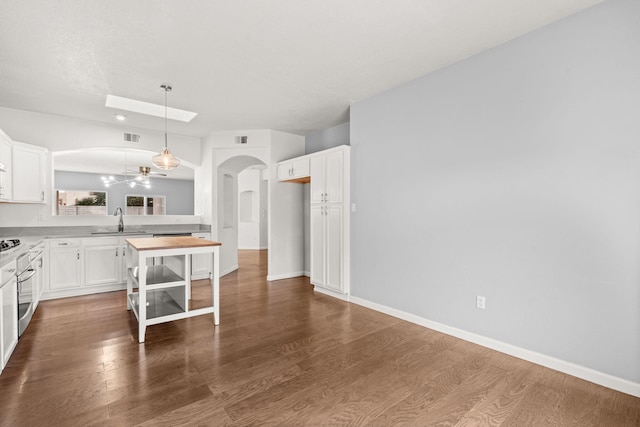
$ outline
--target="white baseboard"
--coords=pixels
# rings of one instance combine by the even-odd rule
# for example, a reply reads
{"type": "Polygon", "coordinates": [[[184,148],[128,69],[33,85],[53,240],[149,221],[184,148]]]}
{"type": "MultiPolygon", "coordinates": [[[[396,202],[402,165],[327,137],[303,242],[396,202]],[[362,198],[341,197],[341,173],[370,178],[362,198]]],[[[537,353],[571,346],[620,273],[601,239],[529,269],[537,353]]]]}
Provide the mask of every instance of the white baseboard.
{"type": "Polygon", "coordinates": [[[113,291],[123,290],[127,289],[126,283],[117,283],[113,284],[91,287],[85,287],[53,291],[46,291],[42,293],[39,300],[41,301],[54,299],[65,298],[80,296],[113,291]]]}
{"type": "Polygon", "coordinates": [[[305,271],[304,274],[304,276],[309,277],[311,277],[310,272],[311,271],[305,271]]]}
{"type": "Polygon", "coordinates": [[[239,266],[237,265],[234,266],[229,268],[225,270],[220,272],[220,276],[218,277],[221,277],[233,272],[239,269],[239,266]]]}
{"type": "Polygon", "coordinates": [[[348,301],[440,332],[516,357],[573,376],[640,398],[640,384],[579,365],[549,356],[476,334],[433,321],[399,310],[356,297],[351,296],[348,301]]]}
{"type": "Polygon", "coordinates": [[[300,271],[296,272],[294,272],[276,275],[268,275],[267,277],[267,281],[273,281],[291,278],[296,277],[304,276],[304,272],[300,271]]]}
{"type": "Polygon", "coordinates": [[[348,294],[344,294],[340,293],[315,285],[314,286],[314,292],[318,292],[344,301],[349,301],[350,299],[348,294]]]}

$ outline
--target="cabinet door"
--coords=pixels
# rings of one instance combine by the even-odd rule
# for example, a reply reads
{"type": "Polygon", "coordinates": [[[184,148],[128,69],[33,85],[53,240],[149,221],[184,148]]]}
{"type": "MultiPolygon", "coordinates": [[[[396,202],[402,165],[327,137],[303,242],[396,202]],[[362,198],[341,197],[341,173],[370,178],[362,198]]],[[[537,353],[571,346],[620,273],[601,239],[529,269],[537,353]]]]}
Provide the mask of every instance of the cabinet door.
{"type": "Polygon", "coordinates": [[[40,301],[40,297],[44,288],[44,281],[43,258],[41,257],[32,263],[35,273],[33,277],[33,311],[34,313],[40,301]]]}
{"type": "Polygon", "coordinates": [[[305,157],[301,159],[297,159],[293,160],[292,165],[293,173],[293,177],[297,178],[309,176],[310,174],[310,167],[309,158],[305,157]]]}
{"type": "Polygon", "coordinates": [[[45,162],[45,150],[40,147],[32,146],[26,144],[14,143],[12,149],[12,163],[13,175],[12,179],[13,191],[12,200],[22,202],[44,202],[44,187],[43,183],[44,173],[43,169],[45,162]]]}
{"type": "Polygon", "coordinates": [[[311,281],[314,285],[325,286],[325,205],[313,204],[310,210],[310,238],[311,242],[310,253],[310,269],[311,281]]]}
{"type": "Polygon", "coordinates": [[[120,245],[112,245],[108,246],[93,246],[85,247],[84,252],[84,267],[85,275],[84,286],[98,286],[108,284],[112,284],[120,282],[121,257],[121,249],[120,245]]]}
{"type": "Polygon", "coordinates": [[[281,181],[291,179],[292,166],[292,162],[285,162],[287,163],[282,163],[278,164],[277,168],[277,172],[278,180],[281,181]]]}
{"type": "Polygon", "coordinates": [[[325,202],[335,203],[342,202],[343,194],[343,184],[344,180],[343,173],[343,154],[341,150],[336,152],[333,152],[326,155],[324,180],[325,202]]]}
{"type": "Polygon", "coordinates": [[[0,299],[0,313],[2,321],[0,334],[2,338],[2,360],[0,365],[4,367],[9,359],[18,341],[18,312],[17,287],[15,279],[12,279],[1,288],[0,299]]]}
{"type": "Polygon", "coordinates": [[[325,212],[325,286],[330,289],[337,291],[343,291],[343,249],[342,242],[343,238],[342,217],[342,205],[326,205],[325,212]]]}
{"type": "MultiPolygon", "coordinates": [[[[191,276],[192,280],[205,279],[210,278],[212,270],[212,258],[211,254],[195,254],[191,256],[191,276]]],[[[210,233],[193,233],[191,236],[206,239],[210,239],[210,233]]]]}
{"type": "Polygon", "coordinates": [[[323,203],[325,198],[325,187],[326,173],[325,166],[326,160],[324,155],[320,155],[311,157],[310,162],[311,179],[310,188],[310,195],[311,203],[323,203]]]}
{"type": "Polygon", "coordinates": [[[80,264],[80,247],[72,248],[52,248],[50,251],[50,274],[49,289],[52,290],[72,289],[81,287],[80,264]]]}
{"type": "Polygon", "coordinates": [[[6,170],[5,172],[0,172],[0,200],[12,200],[12,156],[11,143],[6,139],[2,133],[0,133],[0,161],[6,170]]]}
{"type": "Polygon", "coordinates": [[[310,175],[310,169],[309,158],[305,157],[301,158],[295,159],[278,164],[278,181],[284,181],[299,180],[296,182],[308,182],[308,178],[310,175]],[[302,180],[301,178],[307,178],[306,180],[302,180]]]}

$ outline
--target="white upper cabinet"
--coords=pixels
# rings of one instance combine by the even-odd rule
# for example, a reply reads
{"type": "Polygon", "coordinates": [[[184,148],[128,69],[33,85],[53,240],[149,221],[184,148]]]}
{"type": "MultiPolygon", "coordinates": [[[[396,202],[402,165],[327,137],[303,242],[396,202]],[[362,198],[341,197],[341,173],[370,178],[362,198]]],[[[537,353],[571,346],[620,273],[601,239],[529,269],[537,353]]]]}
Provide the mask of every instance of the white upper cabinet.
{"type": "Polygon", "coordinates": [[[12,157],[11,142],[5,134],[0,130],[0,201],[10,201],[12,198],[12,157]]]}
{"type": "Polygon", "coordinates": [[[13,188],[12,201],[26,203],[45,203],[45,189],[46,149],[42,147],[16,142],[14,141],[12,145],[12,184],[13,188]]]}
{"type": "Polygon", "coordinates": [[[278,181],[290,181],[304,183],[308,183],[310,176],[310,163],[308,157],[302,157],[293,159],[281,162],[278,165],[278,181]]]}
{"type": "Polygon", "coordinates": [[[323,155],[318,155],[311,158],[311,203],[343,203],[344,172],[344,155],[343,151],[333,151],[323,155]]]}

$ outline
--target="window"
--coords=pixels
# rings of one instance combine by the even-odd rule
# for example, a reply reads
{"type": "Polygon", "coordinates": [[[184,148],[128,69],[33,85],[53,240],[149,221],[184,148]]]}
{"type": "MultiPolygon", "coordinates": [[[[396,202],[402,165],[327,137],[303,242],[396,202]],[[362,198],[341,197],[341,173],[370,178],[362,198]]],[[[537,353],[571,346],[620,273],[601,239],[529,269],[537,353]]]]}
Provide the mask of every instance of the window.
{"type": "Polygon", "coordinates": [[[107,202],[106,204],[107,193],[103,191],[80,191],[56,190],[56,198],[57,202],[56,211],[56,215],[67,216],[96,215],[107,215],[107,202]]]}
{"type": "Polygon", "coordinates": [[[165,215],[165,196],[126,195],[126,215],[165,215]]]}

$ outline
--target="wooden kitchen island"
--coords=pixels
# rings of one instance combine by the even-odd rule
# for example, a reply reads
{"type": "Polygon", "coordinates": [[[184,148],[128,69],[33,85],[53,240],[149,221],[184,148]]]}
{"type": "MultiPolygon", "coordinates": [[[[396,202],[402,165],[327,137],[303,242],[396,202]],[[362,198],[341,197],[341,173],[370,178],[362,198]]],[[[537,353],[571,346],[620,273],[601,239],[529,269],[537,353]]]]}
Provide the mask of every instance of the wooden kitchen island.
{"type": "Polygon", "coordinates": [[[212,313],[214,326],[219,324],[219,249],[221,243],[190,236],[178,236],[174,237],[146,238],[127,238],[127,309],[133,311],[138,321],[138,341],[143,344],[147,326],[200,315],[212,313]],[[212,254],[212,272],[211,283],[212,291],[211,306],[196,308],[190,307],[191,293],[191,284],[190,273],[191,257],[195,254],[212,254]],[[163,257],[174,257],[184,256],[184,271],[178,272],[171,269],[161,261],[163,257]]]}

